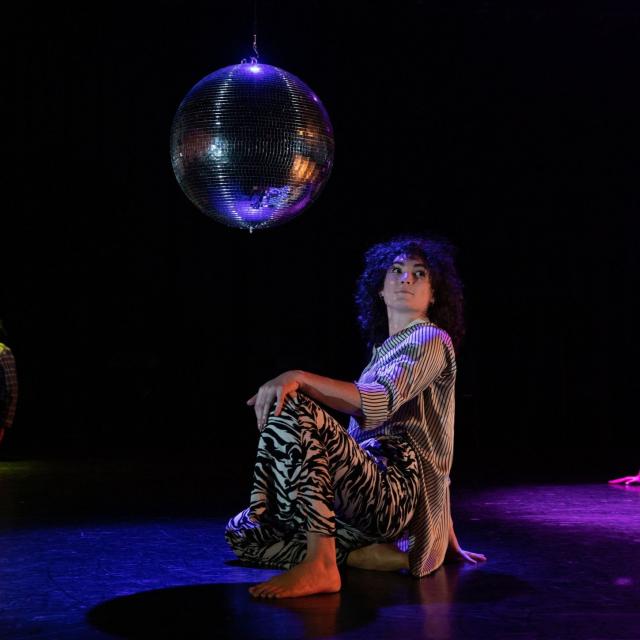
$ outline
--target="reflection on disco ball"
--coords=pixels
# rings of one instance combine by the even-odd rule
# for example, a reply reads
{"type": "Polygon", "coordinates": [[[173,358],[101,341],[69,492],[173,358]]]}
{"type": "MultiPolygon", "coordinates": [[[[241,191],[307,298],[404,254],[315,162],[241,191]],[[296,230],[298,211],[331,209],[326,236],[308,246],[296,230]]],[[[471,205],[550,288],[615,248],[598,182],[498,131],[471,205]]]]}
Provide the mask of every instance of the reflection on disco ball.
{"type": "Polygon", "coordinates": [[[333,131],[327,112],[314,92],[297,77],[277,67],[252,62],[225,67],[205,77],[190,90],[178,108],[171,129],[171,157],[174,172],[182,190],[202,212],[228,225],[253,230],[282,224],[298,215],[315,200],[329,177],[334,157],[333,131]]]}

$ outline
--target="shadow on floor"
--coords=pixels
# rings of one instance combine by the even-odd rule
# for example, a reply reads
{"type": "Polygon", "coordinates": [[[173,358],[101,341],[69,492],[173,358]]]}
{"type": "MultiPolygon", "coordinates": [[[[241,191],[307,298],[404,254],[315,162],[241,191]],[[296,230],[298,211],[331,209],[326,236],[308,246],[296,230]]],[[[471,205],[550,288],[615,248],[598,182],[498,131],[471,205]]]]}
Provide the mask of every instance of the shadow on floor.
{"type": "Polygon", "coordinates": [[[454,603],[472,603],[498,601],[533,591],[526,583],[512,576],[486,572],[481,569],[455,565],[445,567],[432,576],[418,581],[406,576],[349,569],[343,572],[343,588],[340,593],[281,600],[256,600],[248,594],[249,583],[199,585],[155,590],[112,599],[93,608],[87,615],[87,621],[96,629],[117,636],[127,638],[195,637],[288,639],[299,638],[321,638],[368,627],[385,607],[403,606],[403,627],[413,618],[418,627],[429,614],[429,605],[437,606],[439,619],[447,612],[442,609],[454,603]]]}

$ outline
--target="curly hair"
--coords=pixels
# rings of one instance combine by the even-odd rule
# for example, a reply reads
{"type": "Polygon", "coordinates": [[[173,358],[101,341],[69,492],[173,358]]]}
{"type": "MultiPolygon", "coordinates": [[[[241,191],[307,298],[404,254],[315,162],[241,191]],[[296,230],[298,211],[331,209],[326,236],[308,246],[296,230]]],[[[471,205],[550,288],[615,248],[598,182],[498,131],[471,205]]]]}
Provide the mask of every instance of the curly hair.
{"type": "Polygon", "coordinates": [[[429,319],[447,332],[451,338],[457,352],[465,332],[463,313],[463,288],[454,261],[455,248],[446,239],[413,235],[402,235],[372,246],[365,254],[365,268],[358,280],[355,298],[360,328],[369,348],[384,341],[388,336],[388,323],[386,305],[379,295],[384,285],[384,280],[388,269],[399,255],[421,259],[425,261],[435,301],[429,310],[429,319]]]}

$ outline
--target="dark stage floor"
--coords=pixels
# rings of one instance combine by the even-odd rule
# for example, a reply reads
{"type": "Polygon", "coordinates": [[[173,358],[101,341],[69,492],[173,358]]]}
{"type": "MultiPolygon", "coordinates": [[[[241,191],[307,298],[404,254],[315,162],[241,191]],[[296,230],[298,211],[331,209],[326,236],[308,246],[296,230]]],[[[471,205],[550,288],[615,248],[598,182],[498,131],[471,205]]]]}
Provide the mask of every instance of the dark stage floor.
{"type": "Polygon", "coordinates": [[[144,638],[375,638],[607,640],[637,640],[640,636],[640,488],[620,488],[604,484],[548,485],[456,489],[454,512],[459,536],[465,548],[486,553],[490,559],[482,566],[449,565],[421,581],[404,576],[345,569],[342,593],[281,601],[256,601],[247,594],[247,587],[275,572],[236,565],[221,536],[226,516],[242,506],[242,497],[230,494],[229,483],[213,482],[204,471],[125,463],[66,463],[0,462],[0,639],[37,638],[85,639],[115,637],[144,638]]]}

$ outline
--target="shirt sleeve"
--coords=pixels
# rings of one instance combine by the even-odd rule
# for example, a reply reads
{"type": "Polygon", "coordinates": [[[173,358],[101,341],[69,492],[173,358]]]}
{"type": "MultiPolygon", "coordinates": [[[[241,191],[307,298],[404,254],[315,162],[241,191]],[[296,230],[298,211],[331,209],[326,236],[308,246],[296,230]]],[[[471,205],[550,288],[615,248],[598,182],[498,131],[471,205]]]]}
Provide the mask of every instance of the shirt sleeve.
{"type": "Polygon", "coordinates": [[[415,397],[432,383],[446,368],[448,361],[447,347],[445,340],[449,338],[441,329],[431,326],[421,326],[409,335],[404,343],[398,347],[393,358],[376,369],[374,382],[355,382],[361,397],[361,406],[364,419],[359,420],[362,429],[371,429],[379,426],[389,419],[403,404],[415,397]]]}

